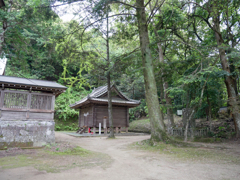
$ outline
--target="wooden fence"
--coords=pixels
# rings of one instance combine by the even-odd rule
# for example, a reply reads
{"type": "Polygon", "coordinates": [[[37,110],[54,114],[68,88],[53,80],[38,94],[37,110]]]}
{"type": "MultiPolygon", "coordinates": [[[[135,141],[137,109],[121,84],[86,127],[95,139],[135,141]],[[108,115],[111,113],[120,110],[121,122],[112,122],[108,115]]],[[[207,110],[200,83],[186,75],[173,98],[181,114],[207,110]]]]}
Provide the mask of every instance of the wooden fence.
{"type": "MultiPolygon", "coordinates": [[[[194,129],[190,128],[188,130],[188,136],[191,137],[191,136],[200,137],[208,136],[208,132],[210,131],[209,128],[203,129],[198,129],[192,130],[194,129]]],[[[181,128],[175,128],[170,130],[170,134],[173,136],[178,136],[182,137],[181,136],[183,137],[185,132],[185,129],[181,128]]]]}

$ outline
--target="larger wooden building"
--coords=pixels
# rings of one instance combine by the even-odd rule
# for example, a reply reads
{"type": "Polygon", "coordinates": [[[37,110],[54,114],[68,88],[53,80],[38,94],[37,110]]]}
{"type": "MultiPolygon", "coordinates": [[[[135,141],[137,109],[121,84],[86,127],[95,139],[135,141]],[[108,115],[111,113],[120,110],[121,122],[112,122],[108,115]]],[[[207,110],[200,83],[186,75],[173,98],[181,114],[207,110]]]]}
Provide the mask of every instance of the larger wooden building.
{"type": "MultiPolygon", "coordinates": [[[[71,108],[78,109],[79,111],[79,127],[83,127],[86,126],[92,128],[98,128],[100,122],[102,127],[103,127],[103,119],[107,119],[107,123],[106,126],[109,127],[108,112],[108,105],[107,86],[102,86],[92,90],[94,91],[81,100],[75,103],[70,105],[71,108]]],[[[119,91],[115,85],[112,85],[111,88],[112,99],[113,115],[113,126],[118,128],[123,127],[129,127],[129,108],[135,107],[139,105],[141,101],[134,100],[127,97],[122,93],[119,91]]]]}
{"type": "Polygon", "coordinates": [[[47,143],[53,143],[55,140],[54,125],[55,127],[54,118],[54,111],[55,97],[64,92],[67,88],[55,82],[14,77],[4,76],[0,76],[0,144],[0,150],[4,147],[19,146],[23,147],[26,146],[41,146],[47,143]]]}

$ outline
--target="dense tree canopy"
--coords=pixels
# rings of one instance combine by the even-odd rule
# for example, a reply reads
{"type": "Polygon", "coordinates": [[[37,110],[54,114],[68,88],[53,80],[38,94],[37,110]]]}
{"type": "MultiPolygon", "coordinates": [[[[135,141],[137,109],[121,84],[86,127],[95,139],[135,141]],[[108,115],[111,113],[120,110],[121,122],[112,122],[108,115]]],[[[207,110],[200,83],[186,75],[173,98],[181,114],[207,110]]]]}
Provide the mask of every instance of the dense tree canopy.
{"type": "MultiPolygon", "coordinates": [[[[229,105],[235,124],[236,132],[240,131],[240,117],[238,103],[239,90],[240,48],[239,44],[240,38],[240,3],[236,0],[229,1],[225,0],[219,1],[214,0],[204,1],[198,0],[194,1],[182,0],[152,0],[148,1],[140,0],[116,0],[46,1],[31,0],[25,1],[5,0],[5,6],[0,7],[0,55],[8,58],[6,74],[10,75],[36,78],[57,81],[70,87],[71,98],[67,95],[62,95],[61,102],[65,99],[69,102],[81,96],[74,92],[81,92],[85,94],[95,87],[106,84],[109,75],[111,79],[129,98],[142,99],[142,106],[130,111],[130,117],[134,119],[140,116],[149,115],[152,132],[152,138],[168,141],[163,121],[163,117],[166,113],[171,126],[174,126],[173,114],[179,109],[190,108],[195,110],[195,117],[205,117],[207,113],[210,118],[215,118],[220,107],[229,105]],[[63,22],[53,10],[62,4],[55,5],[56,2],[66,4],[74,3],[78,10],[75,14],[75,20],[63,22]],[[107,56],[107,43],[109,48],[109,56],[107,56]],[[109,19],[109,29],[107,29],[107,19],[109,19]],[[105,7],[109,7],[108,12],[105,7]]],[[[77,115],[70,110],[63,110],[67,106],[56,105],[59,118],[77,115]]]]}

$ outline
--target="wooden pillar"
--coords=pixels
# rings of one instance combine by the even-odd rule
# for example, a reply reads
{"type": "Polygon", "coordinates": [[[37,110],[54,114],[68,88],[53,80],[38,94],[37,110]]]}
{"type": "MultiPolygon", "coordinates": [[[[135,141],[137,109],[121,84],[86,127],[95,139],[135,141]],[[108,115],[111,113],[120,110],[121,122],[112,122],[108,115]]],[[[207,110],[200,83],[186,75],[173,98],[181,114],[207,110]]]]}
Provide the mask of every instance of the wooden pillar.
{"type": "Polygon", "coordinates": [[[96,127],[93,127],[93,134],[97,133],[96,132],[96,127]]]}
{"type": "MultiPolygon", "coordinates": [[[[1,119],[2,111],[1,109],[3,108],[4,100],[4,90],[1,90],[0,93],[1,91],[0,102],[0,117],[1,119]]],[[[4,85],[3,86],[4,88],[4,85]]]]}
{"type": "Polygon", "coordinates": [[[32,97],[31,90],[30,90],[27,95],[28,95],[27,98],[27,106],[26,119],[29,119],[29,113],[31,106],[31,99],[32,97]]]}
{"type": "Polygon", "coordinates": [[[79,113],[78,122],[80,128],[81,126],[81,109],[79,109],[79,113]]]}
{"type": "Polygon", "coordinates": [[[117,135],[118,131],[118,127],[114,128],[117,130],[115,130],[117,135]]]}
{"type": "Polygon", "coordinates": [[[3,108],[4,100],[4,93],[5,95],[4,90],[1,90],[0,103],[0,108],[3,108]]]}
{"type": "Polygon", "coordinates": [[[128,128],[129,126],[129,108],[127,106],[126,111],[126,120],[127,122],[126,123],[128,128]]]}
{"type": "Polygon", "coordinates": [[[55,99],[55,94],[53,94],[52,97],[51,107],[52,113],[52,119],[54,119],[54,113],[55,99]]]}
{"type": "Polygon", "coordinates": [[[128,133],[129,121],[129,108],[127,106],[126,110],[127,108],[126,113],[127,121],[127,125],[125,129],[125,132],[128,133]]]}
{"type": "Polygon", "coordinates": [[[92,112],[93,114],[92,119],[94,128],[96,125],[97,127],[96,122],[96,108],[95,103],[92,108],[92,112]]]}
{"type": "Polygon", "coordinates": [[[107,133],[107,117],[105,115],[103,121],[104,134],[106,135],[107,133]]]}

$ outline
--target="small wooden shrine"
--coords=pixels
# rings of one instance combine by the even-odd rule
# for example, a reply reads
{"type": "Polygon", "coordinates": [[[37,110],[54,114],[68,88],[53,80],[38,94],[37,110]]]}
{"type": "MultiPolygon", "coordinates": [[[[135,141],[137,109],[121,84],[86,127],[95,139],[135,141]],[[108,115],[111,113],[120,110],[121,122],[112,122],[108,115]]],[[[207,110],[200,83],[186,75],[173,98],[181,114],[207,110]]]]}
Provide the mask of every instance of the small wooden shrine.
{"type": "Polygon", "coordinates": [[[4,147],[12,147],[19,146],[23,147],[36,146],[41,146],[47,143],[53,143],[55,140],[54,125],[55,127],[54,118],[54,111],[55,97],[64,92],[67,88],[55,82],[23,78],[4,76],[0,76],[0,144],[0,150],[4,147]]]}
{"type": "MultiPolygon", "coordinates": [[[[92,90],[94,91],[81,100],[75,103],[70,105],[71,108],[78,109],[79,111],[79,127],[85,127],[94,128],[94,129],[99,127],[99,123],[101,123],[101,127],[103,127],[103,119],[107,119],[106,122],[106,126],[109,127],[108,112],[108,105],[107,86],[102,86],[92,90]]],[[[135,107],[139,105],[141,101],[134,100],[127,97],[122,93],[119,91],[115,85],[112,85],[111,88],[112,100],[113,122],[113,126],[116,128],[127,127],[125,128],[129,127],[129,108],[135,107]]]]}

